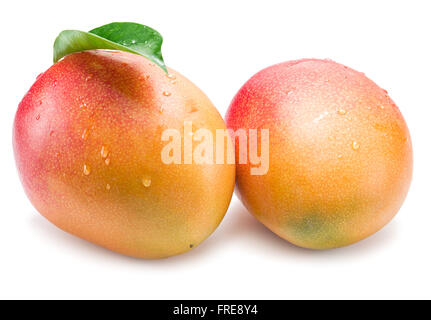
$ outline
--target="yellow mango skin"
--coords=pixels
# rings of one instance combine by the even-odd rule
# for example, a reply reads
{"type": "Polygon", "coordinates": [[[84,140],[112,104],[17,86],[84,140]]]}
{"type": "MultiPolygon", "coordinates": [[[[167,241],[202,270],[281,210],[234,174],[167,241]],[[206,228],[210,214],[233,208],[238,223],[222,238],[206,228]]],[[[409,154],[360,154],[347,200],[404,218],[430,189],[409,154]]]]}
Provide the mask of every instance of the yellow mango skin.
{"type": "Polygon", "coordinates": [[[238,193],[243,203],[258,220],[279,236],[298,246],[313,249],[327,249],[341,247],[355,243],[375,233],[388,223],[399,210],[407,194],[411,182],[413,161],[411,140],[407,126],[398,108],[384,90],[380,88],[363,74],[337,63],[326,60],[307,59],[278,64],[261,71],[251,78],[240,90],[233,100],[226,116],[227,127],[234,129],[270,129],[269,156],[269,173],[261,176],[250,176],[250,165],[237,165],[237,183],[238,193]]]}
{"type": "Polygon", "coordinates": [[[51,222],[65,231],[109,249],[129,256],[152,259],[167,257],[183,253],[197,246],[215,230],[225,215],[233,193],[235,174],[235,165],[165,165],[161,159],[161,152],[168,142],[161,141],[162,131],[169,128],[177,129],[183,134],[184,121],[192,121],[194,130],[205,128],[213,131],[225,128],[224,121],[207,97],[192,83],[176,71],[169,69],[169,76],[146,58],[125,52],[104,50],[93,50],[68,55],[40,76],[20,104],[15,119],[13,140],[17,167],[25,190],[34,207],[51,222]]]}

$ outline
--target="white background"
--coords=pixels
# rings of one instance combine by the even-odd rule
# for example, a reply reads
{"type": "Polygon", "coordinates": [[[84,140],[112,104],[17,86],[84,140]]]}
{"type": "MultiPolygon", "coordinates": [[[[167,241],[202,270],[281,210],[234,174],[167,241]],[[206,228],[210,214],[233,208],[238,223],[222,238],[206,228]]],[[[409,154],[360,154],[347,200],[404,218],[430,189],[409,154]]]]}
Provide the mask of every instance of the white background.
{"type": "Polygon", "coordinates": [[[0,298],[59,298],[226,299],[352,298],[431,298],[431,212],[430,208],[431,182],[431,99],[431,1],[250,1],[160,1],[75,1],[6,1],[1,4],[0,96],[1,100],[0,133],[1,202],[0,219],[0,298]],[[297,248],[272,234],[250,216],[235,197],[225,219],[215,233],[199,247],[184,255],[157,261],[138,260],[115,254],[67,234],[53,226],[37,213],[25,196],[17,175],[12,152],[11,137],[13,117],[19,102],[39,74],[51,65],[53,40],[62,29],[86,30],[114,21],[133,21],[152,26],[164,36],[163,54],[167,64],[187,76],[208,95],[223,116],[233,96],[247,79],[262,68],[279,62],[306,57],[329,58],[363,72],[388,91],[403,113],[411,131],[415,156],[414,180],[407,200],[396,218],[384,229],[370,238],[349,247],[330,251],[316,252],[297,248]]]}

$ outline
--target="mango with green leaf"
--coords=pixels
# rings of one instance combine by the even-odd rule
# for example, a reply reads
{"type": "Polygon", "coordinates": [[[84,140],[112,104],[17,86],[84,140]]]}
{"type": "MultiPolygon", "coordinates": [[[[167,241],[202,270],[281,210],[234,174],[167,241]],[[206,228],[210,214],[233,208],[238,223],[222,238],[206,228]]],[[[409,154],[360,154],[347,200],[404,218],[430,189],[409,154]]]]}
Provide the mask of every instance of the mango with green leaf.
{"type": "Polygon", "coordinates": [[[235,168],[233,164],[165,164],[160,157],[167,142],[160,140],[165,129],[176,129],[182,133],[185,120],[193,122],[195,130],[205,128],[214,133],[218,129],[225,129],[224,121],[214,106],[201,90],[179,73],[165,66],[161,53],[162,38],[158,32],[148,27],[133,23],[114,23],[86,32],[70,30],[61,33],[54,44],[54,65],[38,77],[19,105],[13,128],[13,141],[16,163],[23,186],[32,204],[44,217],[63,230],[116,252],[135,257],[148,258],[161,258],[180,254],[197,246],[215,230],[223,218],[230,202],[234,186],[235,168]]]}

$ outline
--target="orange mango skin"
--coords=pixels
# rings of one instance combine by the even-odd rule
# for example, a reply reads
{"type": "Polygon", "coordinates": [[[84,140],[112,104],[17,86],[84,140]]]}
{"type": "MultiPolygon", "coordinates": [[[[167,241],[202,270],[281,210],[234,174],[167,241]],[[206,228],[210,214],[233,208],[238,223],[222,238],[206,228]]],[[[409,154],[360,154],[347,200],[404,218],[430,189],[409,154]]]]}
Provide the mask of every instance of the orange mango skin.
{"type": "Polygon", "coordinates": [[[17,167],[25,191],[35,208],[46,218],[61,229],[104,247],[129,256],[152,259],[177,255],[197,246],[215,230],[226,213],[234,189],[235,165],[165,165],[161,159],[161,152],[168,142],[161,141],[162,131],[168,128],[178,129],[183,134],[184,121],[193,121],[194,130],[206,128],[212,131],[225,128],[224,121],[207,97],[192,83],[174,70],[169,69],[169,77],[157,66],[144,57],[120,51],[94,50],[68,55],[41,75],[22,100],[17,111],[13,131],[13,143],[17,167]]]}
{"type": "MultiPolygon", "coordinates": [[[[262,70],[245,83],[234,98],[227,112],[226,122],[229,129],[269,129],[270,133],[268,174],[260,176],[250,176],[250,165],[237,165],[236,179],[239,196],[246,207],[262,223],[279,236],[298,246],[313,249],[328,249],[350,245],[375,233],[389,222],[399,210],[408,192],[412,175],[412,146],[407,126],[398,108],[384,90],[380,88],[363,74],[337,63],[327,60],[306,59],[278,64],[262,70]]],[[[238,155],[238,143],[235,149],[238,155]]]]}

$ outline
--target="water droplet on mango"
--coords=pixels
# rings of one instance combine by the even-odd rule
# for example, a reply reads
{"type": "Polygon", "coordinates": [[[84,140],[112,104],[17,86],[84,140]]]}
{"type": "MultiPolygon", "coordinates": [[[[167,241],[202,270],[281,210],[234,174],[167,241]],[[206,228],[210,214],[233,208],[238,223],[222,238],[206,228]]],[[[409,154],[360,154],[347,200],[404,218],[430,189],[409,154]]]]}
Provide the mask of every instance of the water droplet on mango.
{"type": "Polygon", "coordinates": [[[355,140],[352,144],[352,147],[354,151],[359,150],[360,146],[361,145],[357,142],[355,140]]]}
{"type": "Polygon", "coordinates": [[[142,179],[142,183],[144,187],[150,187],[151,185],[151,179],[147,177],[145,177],[142,179]]]}
{"type": "Polygon", "coordinates": [[[104,159],[107,158],[107,157],[109,153],[109,151],[107,147],[106,146],[102,146],[100,153],[102,158],[104,159]]]}
{"type": "Polygon", "coordinates": [[[91,169],[89,165],[85,164],[84,163],[83,170],[84,175],[88,175],[87,176],[91,173],[91,169]]]}
{"type": "Polygon", "coordinates": [[[87,139],[89,134],[89,130],[88,129],[84,129],[84,130],[81,137],[82,137],[83,140],[86,140],[87,139]]]}

